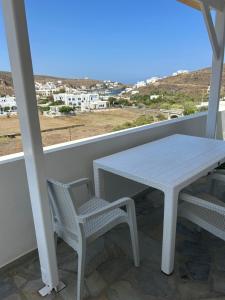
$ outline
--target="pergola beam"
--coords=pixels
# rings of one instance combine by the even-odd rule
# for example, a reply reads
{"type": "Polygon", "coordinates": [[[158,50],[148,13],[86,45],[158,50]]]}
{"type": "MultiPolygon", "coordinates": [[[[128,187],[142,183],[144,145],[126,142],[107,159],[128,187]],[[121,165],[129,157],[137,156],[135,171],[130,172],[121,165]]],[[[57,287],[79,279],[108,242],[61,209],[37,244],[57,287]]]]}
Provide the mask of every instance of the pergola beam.
{"type": "Polygon", "coordinates": [[[202,11],[203,15],[206,25],[213,52],[212,72],[208,111],[206,129],[206,136],[209,138],[216,138],[217,122],[221,88],[223,68],[224,64],[225,33],[225,0],[176,0],[191,7],[202,11]],[[214,26],[214,24],[211,13],[211,9],[216,9],[216,21],[214,26]]]}
{"type": "Polygon", "coordinates": [[[195,9],[200,10],[201,10],[201,6],[199,2],[195,0],[177,0],[177,1],[182,3],[195,9]]]}
{"type": "Polygon", "coordinates": [[[211,9],[220,10],[218,11],[223,11],[223,10],[225,6],[225,1],[223,0],[176,0],[187,5],[195,9],[200,10],[201,10],[201,7],[202,3],[208,4],[211,9]]]}
{"type": "Polygon", "coordinates": [[[213,22],[211,13],[209,4],[204,1],[201,4],[202,11],[205,22],[207,29],[209,37],[214,54],[215,57],[219,58],[220,50],[220,49],[216,32],[215,27],[213,22]]]}
{"type": "Polygon", "coordinates": [[[200,4],[204,3],[208,5],[210,8],[215,10],[220,11],[222,12],[224,9],[225,5],[225,1],[223,0],[197,0],[201,3],[200,4]]]}
{"type": "Polygon", "coordinates": [[[35,229],[40,262],[42,275],[42,279],[46,286],[42,291],[42,295],[50,293],[52,289],[57,289],[59,282],[54,240],[53,228],[48,197],[46,180],[45,165],[38,114],[31,55],[29,41],[26,17],[25,11],[24,0],[2,0],[3,13],[4,17],[8,47],[14,86],[18,109],[23,146],[25,163],[26,169],[35,229]]]}
{"type": "Polygon", "coordinates": [[[206,136],[209,138],[215,138],[216,136],[217,125],[218,113],[220,98],[221,87],[222,81],[222,77],[224,62],[225,35],[225,8],[223,12],[217,11],[215,29],[217,37],[219,48],[219,57],[213,55],[212,68],[211,83],[208,111],[206,129],[206,136]]]}

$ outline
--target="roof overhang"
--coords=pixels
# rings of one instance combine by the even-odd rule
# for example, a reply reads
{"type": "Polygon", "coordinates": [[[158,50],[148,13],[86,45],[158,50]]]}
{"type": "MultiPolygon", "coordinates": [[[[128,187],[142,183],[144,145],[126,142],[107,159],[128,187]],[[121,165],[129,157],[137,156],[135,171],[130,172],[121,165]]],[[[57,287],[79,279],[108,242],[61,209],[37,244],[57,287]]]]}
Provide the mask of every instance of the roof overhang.
{"type": "Polygon", "coordinates": [[[202,4],[205,3],[209,5],[211,9],[220,10],[218,11],[223,11],[225,6],[225,0],[176,0],[183,3],[195,9],[200,10],[202,9],[202,4]]]}

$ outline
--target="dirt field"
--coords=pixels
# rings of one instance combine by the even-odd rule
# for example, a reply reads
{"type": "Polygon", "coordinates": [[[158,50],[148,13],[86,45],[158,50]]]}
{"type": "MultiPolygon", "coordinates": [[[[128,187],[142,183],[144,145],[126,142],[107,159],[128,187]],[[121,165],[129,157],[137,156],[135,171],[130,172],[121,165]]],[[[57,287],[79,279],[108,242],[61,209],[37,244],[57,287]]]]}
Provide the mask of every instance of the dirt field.
{"type": "MultiPolygon", "coordinates": [[[[90,113],[86,113],[71,117],[53,118],[40,116],[41,129],[43,130],[62,127],[76,125],[82,125],[82,126],[75,128],[54,131],[42,133],[42,138],[43,146],[51,145],[66,142],[83,138],[111,132],[116,126],[121,125],[126,122],[134,120],[143,113],[137,110],[119,109],[109,111],[90,113]]],[[[0,139],[0,156],[14,153],[22,151],[21,137],[9,138],[5,137],[0,139]]],[[[0,135],[20,133],[18,116],[9,118],[1,117],[0,120],[0,135]]]]}

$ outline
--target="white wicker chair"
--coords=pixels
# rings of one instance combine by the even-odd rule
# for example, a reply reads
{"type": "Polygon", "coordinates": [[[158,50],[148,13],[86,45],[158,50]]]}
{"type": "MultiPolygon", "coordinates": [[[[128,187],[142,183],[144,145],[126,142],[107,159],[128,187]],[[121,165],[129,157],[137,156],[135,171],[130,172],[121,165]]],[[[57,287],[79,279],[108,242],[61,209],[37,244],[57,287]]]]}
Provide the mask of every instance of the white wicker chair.
{"type": "MultiPolygon", "coordinates": [[[[200,192],[196,194],[189,192],[184,191],[180,193],[179,199],[183,202],[179,205],[178,215],[187,219],[216,236],[224,240],[225,240],[225,203],[210,193],[200,192]]],[[[225,184],[225,176],[224,171],[218,170],[208,176],[208,185],[209,183],[214,190],[215,187],[215,182],[218,181],[225,184]]]]}
{"type": "Polygon", "coordinates": [[[55,233],[74,249],[78,255],[78,271],[77,294],[77,300],[81,300],[84,286],[84,271],[85,267],[86,245],[104,234],[115,226],[121,223],[127,223],[129,227],[133,249],[134,261],[135,266],[139,266],[140,262],[139,253],[139,248],[136,218],[134,201],[130,198],[122,198],[112,203],[102,199],[94,197],[91,197],[89,183],[88,179],[84,178],[70,183],[65,184],[49,179],[48,182],[48,188],[51,204],[54,228],[55,233]],[[90,200],[79,207],[76,204],[76,199],[73,199],[72,190],[81,186],[86,186],[90,200]],[[126,210],[120,208],[125,206],[126,210]]]}

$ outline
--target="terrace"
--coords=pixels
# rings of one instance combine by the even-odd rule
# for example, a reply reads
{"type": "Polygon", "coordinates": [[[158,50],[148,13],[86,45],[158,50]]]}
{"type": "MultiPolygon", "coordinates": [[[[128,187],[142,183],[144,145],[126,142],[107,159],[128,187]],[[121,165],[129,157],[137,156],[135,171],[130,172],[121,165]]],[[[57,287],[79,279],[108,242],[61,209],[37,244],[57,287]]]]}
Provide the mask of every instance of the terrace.
{"type": "MultiPolygon", "coordinates": [[[[186,299],[212,299],[216,297],[224,297],[225,293],[224,286],[225,267],[224,252],[225,246],[224,242],[204,231],[200,232],[191,224],[179,218],[177,227],[175,269],[174,274],[168,277],[162,274],[160,270],[163,216],[163,194],[156,190],[150,189],[112,175],[107,178],[107,198],[113,200],[129,191],[131,195],[139,194],[135,197],[141,254],[141,267],[136,269],[133,265],[127,228],[123,226],[119,226],[92,245],[88,253],[85,287],[87,299],[186,299]]],[[[37,252],[33,251],[36,247],[35,235],[23,154],[16,154],[1,158],[0,185],[3,200],[0,205],[0,237],[1,249],[0,262],[3,267],[0,277],[0,292],[2,299],[41,299],[37,292],[43,285],[37,252]]],[[[47,175],[65,181],[86,176],[93,177],[92,170],[92,161],[97,158],[176,133],[200,136],[204,136],[204,130],[206,122],[206,112],[197,115],[128,130],[121,132],[75,142],[45,148],[45,157],[47,165],[47,175]]],[[[66,284],[66,288],[58,293],[46,296],[46,299],[74,299],[76,287],[76,256],[74,251],[60,241],[57,252],[60,279],[66,284]]],[[[225,121],[225,111],[219,114],[220,136],[225,130],[222,125],[225,121]]]]}
{"type": "MultiPolygon", "coordinates": [[[[93,178],[93,160],[177,133],[187,135],[214,138],[216,130],[218,139],[224,139],[225,112],[218,112],[219,94],[223,61],[225,35],[224,30],[225,8],[221,11],[221,1],[215,1],[218,12],[216,30],[211,23],[205,6],[205,16],[212,42],[214,57],[209,112],[119,132],[49,147],[42,151],[39,122],[37,113],[35,93],[24,6],[22,0],[2,0],[13,76],[20,117],[24,152],[0,158],[0,188],[1,192],[0,211],[0,298],[9,300],[19,299],[24,300],[41,299],[38,290],[43,287],[43,282],[52,293],[46,296],[46,299],[75,299],[76,279],[76,254],[60,240],[57,252],[59,272],[57,270],[53,234],[46,185],[46,178],[51,177],[63,182],[85,177],[93,178]],[[66,288],[57,293],[53,291],[59,283],[58,276],[66,284],[66,288]]],[[[191,223],[179,219],[177,224],[175,270],[171,276],[163,275],[160,270],[163,218],[163,194],[159,191],[112,174],[107,174],[104,180],[107,200],[112,201],[126,195],[135,197],[141,254],[141,268],[133,268],[129,239],[124,238],[127,234],[127,227],[118,226],[93,244],[88,251],[85,286],[85,293],[88,299],[110,300],[119,299],[224,299],[225,293],[224,283],[225,277],[224,242],[204,231],[199,232],[191,223]]],[[[198,9],[203,1],[185,1],[198,9]]],[[[223,196],[223,188],[216,190],[218,197],[223,196]]],[[[201,191],[202,184],[201,179],[195,187],[201,191]]]]}
{"type": "MultiPolygon", "coordinates": [[[[163,212],[162,205],[162,195],[156,191],[150,191],[136,199],[142,262],[140,268],[135,268],[130,253],[130,242],[126,238],[128,233],[126,227],[121,226],[107,234],[104,239],[94,245],[88,255],[89,259],[86,270],[85,293],[87,299],[118,300],[167,299],[224,299],[224,271],[225,267],[224,252],[224,242],[204,232],[199,233],[194,226],[179,220],[177,227],[177,244],[175,272],[172,276],[168,277],[160,273],[160,268],[163,212]]],[[[19,263],[0,276],[0,291],[2,299],[34,300],[43,298],[36,293],[42,286],[40,269],[37,255],[33,254],[28,256],[19,263]]],[[[60,276],[68,287],[57,294],[48,295],[45,299],[74,299],[76,286],[74,283],[76,279],[76,257],[73,250],[64,244],[60,242],[57,253],[60,276]]]]}

